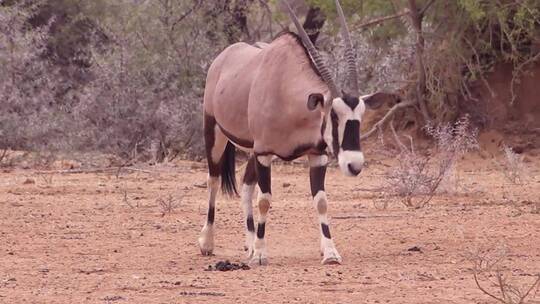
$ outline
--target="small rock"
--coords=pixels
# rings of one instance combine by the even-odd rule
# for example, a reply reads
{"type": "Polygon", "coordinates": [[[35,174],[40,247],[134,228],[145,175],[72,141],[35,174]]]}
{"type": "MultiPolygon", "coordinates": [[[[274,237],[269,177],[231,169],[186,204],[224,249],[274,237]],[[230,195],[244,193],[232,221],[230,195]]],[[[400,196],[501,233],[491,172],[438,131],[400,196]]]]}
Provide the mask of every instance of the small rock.
{"type": "Polygon", "coordinates": [[[28,178],[22,183],[26,185],[31,184],[35,184],[35,180],[30,178],[28,178]]]}
{"type": "Polygon", "coordinates": [[[106,296],[106,297],[102,299],[105,301],[111,302],[116,301],[123,300],[125,299],[121,296],[106,296]]]}
{"type": "Polygon", "coordinates": [[[194,184],[193,185],[194,187],[201,188],[207,188],[207,182],[200,182],[202,183],[194,184]]]}
{"type": "Polygon", "coordinates": [[[291,186],[291,184],[286,182],[285,182],[282,184],[283,188],[287,188],[291,186]]]}
{"type": "Polygon", "coordinates": [[[523,154],[525,150],[525,147],[523,146],[516,146],[512,147],[513,152],[517,154],[523,154]]]}
{"type": "Polygon", "coordinates": [[[407,250],[407,251],[416,252],[422,252],[421,248],[417,246],[414,246],[408,249],[407,250]]]}

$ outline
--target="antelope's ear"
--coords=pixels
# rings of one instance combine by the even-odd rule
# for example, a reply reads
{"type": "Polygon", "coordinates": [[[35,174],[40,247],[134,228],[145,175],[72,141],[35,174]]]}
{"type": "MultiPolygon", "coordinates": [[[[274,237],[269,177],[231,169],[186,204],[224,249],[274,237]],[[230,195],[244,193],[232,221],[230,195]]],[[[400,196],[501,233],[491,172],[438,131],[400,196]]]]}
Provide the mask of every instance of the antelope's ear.
{"type": "Polygon", "coordinates": [[[378,92],[373,94],[361,96],[361,98],[364,102],[367,107],[371,109],[376,109],[383,105],[385,103],[399,103],[401,98],[397,95],[389,93],[382,92],[378,92]]]}
{"type": "Polygon", "coordinates": [[[307,108],[311,111],[315,110],[319,105],[322,106],[323,106],[324,101],[324,97],[322,94],[318,93],[313,93],[309,95],[307,103],[307,108]]]}

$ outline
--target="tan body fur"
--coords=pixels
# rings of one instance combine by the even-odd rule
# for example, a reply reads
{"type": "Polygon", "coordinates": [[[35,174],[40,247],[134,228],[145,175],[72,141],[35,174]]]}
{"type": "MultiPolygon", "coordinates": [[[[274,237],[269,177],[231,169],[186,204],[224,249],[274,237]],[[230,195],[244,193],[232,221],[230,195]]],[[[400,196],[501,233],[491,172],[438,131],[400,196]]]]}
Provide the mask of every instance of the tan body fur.
{"type": "Polygon", "coordinates": [[[321,130],[324,115],[319,111],[311,111],[305,106],[309,95],[313,93],[329,94],[327,86],[314,71],[304,49],[296,37],[290,34],[283,34],[262,49],[243,43],[237,43],[224,50],[215,60],[209,69],[204,99],[204,114],[215,117],[217,123],[224,132],[234,138],[253,143],[253,152],[273,154],[286,158],[293,155],[295,148],[302,147],[308,150],[315,147],[322,141],[321,130]]]}

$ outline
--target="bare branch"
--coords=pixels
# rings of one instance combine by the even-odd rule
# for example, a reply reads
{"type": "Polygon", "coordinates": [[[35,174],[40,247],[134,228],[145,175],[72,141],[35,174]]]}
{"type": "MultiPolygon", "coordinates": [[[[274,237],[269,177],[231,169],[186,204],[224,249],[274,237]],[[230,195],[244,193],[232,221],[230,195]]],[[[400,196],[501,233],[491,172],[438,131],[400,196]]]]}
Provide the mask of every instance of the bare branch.
{"type": "Polygon", "coordinates": [[[192,13],[199,8],[202,3],[202,0],[197,0],[194,5],[190,8],[183,14],[171,24],[171,30],[174,31],[176,26],[192,13]]]}
{"type": "Polygon", "coordinates": [[[540,59],[540,53],[539,51],[536,55],[529,58],[515,68],[514,69],[512,73],[512,77],[510,85],[511,94],[511,98],[510,105],[514,105],[516,99],[515,88],[516,83],[519,79],[525,66],[531,63],[533,63],[540,59]]]}
{"type": "Polygon", "coordinates": [[[366,133],[361,136],[361,140],[369,137],[374,134],[377,130],[381,128],[384,123],[394,115],[396,111],[402,108],[404,108],[415,105],[415,101],[410,101],[408,102],[402,102],[398,103],[395,105],[387,112],[383,118],[373,125],[371,129],[366,133]]]}
{"type": "Polygon", "coordinates": [[[395,140],[399,147],[400,147],[402,153],[403,152],[407,151],[407,148],[402,142],[399,138],[393,124],[394,120],[394,116],[392,116],[392,118],[390,122],[390,128],[394,137],[395,140]]]}
{"type": "Polygon", "coordinates": [[[422,16],[424,16],[425,13],[429,8],[435,1],[436,0],[430,0],[430,2],[429,2],[420,10],[419,14],[422,16]]]}
{"type": "Polygon", "coordinates": [[[473,274],[474,279],[477,286],[483,293],[498,301],[502,303],[506,303],[504,300],[492,294],[482,287],[479,282],[478,278],[478,274],[476,268],[473,274]]]}
{"type": "Polygon", "coordinates": [[[518,304],[524,303],[524,301],[526,298],[535,287],[540,287],[540,274],[538,274],[537,277],[536,281],[533,283],[524,295],[520,297],[518,304]]]}
{"type": "Polygon", "coordinates": [[[407,9],[403,11],[395,14],[377,18],[368,21],[355,26],[357,28],[363,28],[378,24],[388,20],[390,20],[404,16],[408,14],[409,14],[409,10],[407,9]]]}

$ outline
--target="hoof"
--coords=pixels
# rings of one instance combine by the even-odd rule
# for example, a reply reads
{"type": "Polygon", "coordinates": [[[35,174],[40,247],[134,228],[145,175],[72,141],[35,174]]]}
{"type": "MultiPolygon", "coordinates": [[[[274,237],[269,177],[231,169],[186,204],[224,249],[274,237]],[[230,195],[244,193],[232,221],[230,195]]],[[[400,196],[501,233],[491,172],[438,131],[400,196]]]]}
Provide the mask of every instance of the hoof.
{"type": "Polygon", "coordinates": [[[260,266],[267,266],[268,264],[268,259],[266,258],[258,257],[254,257],[250,260],[249,265],[249,266],[253,267],[260,266]]]}
{"type": "Polygon", "coordinates": [[[211,226],[209,227],[205,226],[201,232],[201,234],[199,238],[198,239],[199,247],[202,255],[205,256],[210,256],[213,254],[214,244],[213,230],[211,226]]]}
{"type": "Polygon", "coordinates": [[[244,251],[246,252],[248,260],[252,258],[254,254],[254,242],[255,236],[254,238],[254,233],[250,232],[248,232],[246,236],[246,241],[244,247],[244,251]]]}
{"type": "Polygon", "coordinates": [[[333,257],[327,257],[329,258],[324,258],[321,263],[324,265],[341,265],[342,261],[341,258],[333,257]]]}
{"type": "Polygon", "coordinates": [[[342,263],[342,259],[341,257],[335,248],[331,247],[324,250],[323,258],[321,262],[324,265],[338,265],[342,263]]]}
{"type": "Polygon", "coordinates": [[[201,250],[201,254],[204,256],[213,256],[213,252],[212,250],[202,249],[201,250]]]}
{"type": "Polygon", "coordinates": [[[253,258],[254,254],[254,252],[253,248],[248,248],[246,249],[245,249],[247,256],[248,260],[249,259],[253,258]]]}
{"type": "Polygon", "coordinates": [[[263,252],[257,252],[259,253],[252,252],[251,254],[251,258],[248,264],[253,267],[256,266],[264,266],[268,265],[268,259],[265,253],[263,252]]]}

